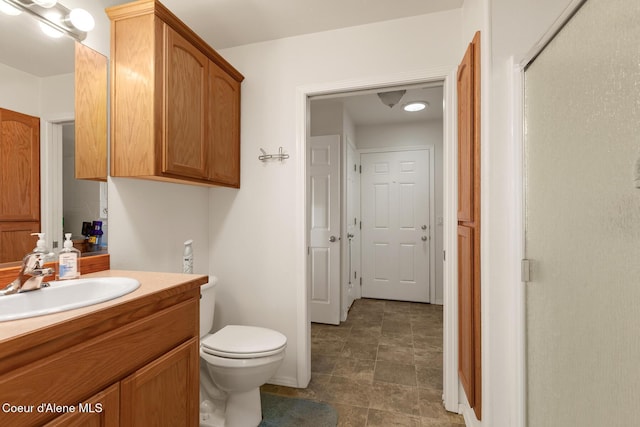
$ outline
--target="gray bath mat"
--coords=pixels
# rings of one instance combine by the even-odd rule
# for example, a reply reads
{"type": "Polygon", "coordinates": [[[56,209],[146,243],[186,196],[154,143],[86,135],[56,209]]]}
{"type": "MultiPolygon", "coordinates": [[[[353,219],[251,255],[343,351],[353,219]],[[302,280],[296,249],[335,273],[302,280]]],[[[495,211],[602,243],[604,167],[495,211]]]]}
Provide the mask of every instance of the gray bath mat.
{"type": "Polygon", "coordinates": [[[261,392],[262,411],[263,419],[259,426],[260,427],[336,427],[338,418],[336,410],[328,404],[297,398],[287,397],[261,392]]]}

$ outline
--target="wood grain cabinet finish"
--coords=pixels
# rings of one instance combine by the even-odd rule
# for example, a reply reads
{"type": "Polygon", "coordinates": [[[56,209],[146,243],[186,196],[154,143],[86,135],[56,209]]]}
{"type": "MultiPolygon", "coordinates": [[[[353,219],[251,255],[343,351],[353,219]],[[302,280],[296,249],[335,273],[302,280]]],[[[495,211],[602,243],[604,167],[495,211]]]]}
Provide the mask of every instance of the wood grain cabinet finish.
{"type": "Polygon", "coordinates": [[[0,108],[0,221],[40,221],[40,118],[13,111],[0,108]]]}
{"type": "Polygon", "coordinates": [[[480,33],[477,31],[458,68],[457,79],[458,103],[458,275],[459,345],[459,375],[469,403],[480,421],[482,414],[482,380],[481,345],[481,274],[480,270],[481,208],[480,179],[481,175],[480,122],[481,101],[480,96],[480,33]]]}
{"type": "Polygon", "coordinates": [[[108,71],[107,58],[95,51],[80,43],[76,42],[75,47],[75,178],[101,181],[107,181],[107,81],[108,71]]]}
{"type": "Polygon", "coordinates": [[[31,236],[31,234],[40,232],[40,221],[0,221],[0,263],[11,262],[22,259],[26,254],[32,251],[35,246],[37,240],[35,236],[31,236]]]}
{"type": "Polygon", "coordinates": [[[194,338],[124,379],[121,383],[122,390],[121,395],[122,401],[126,402],[121,409],[121,419],[122,425],[131,426],[160,426],[185,427],[198,425],[199,388],[198,339],[194,338]]]}
{"type": "Polygon", "coordinates": [[[103,391],[82,402],[82,406],[73,406],[79,409],[75,412],[69,412],[44,425],[44,427],[118,427],[120,424],[120,384],[116,383],[103,391]]]}
{"type": "Polygon", "coordinates": [[[198,36],[158,1],[143,0],[106,9],[111,22],[111,79],[112,136],[111,145],[111,175],[117,177],[133,177],[205,185],[240,186],[240,85],[244,77],[198,36]]]}
{"type": "MultiPolygon", "coordinates": [[[[75,407],[75,413],[34,412],[28,413],[0,412],[0,425],[41,426],[49,422],[51,426],[68,426],[197,425],[199,360],[198,355],[199,323],[199,289],[191,289],[180,293],[173,292],[163,297],[151,298],[144,304],[133,301],[131,308],[114,306],[109,313],[98,314],[101,320],[95,324],[81,318],[73,321],[82,323],[85,328],[64,334],[52,329],[48,336],[53,337],[44,344],[34,345],[0,357],[0,395],[4,401],[37,408],[41,402],[75,407]],[[93,407],[93,414],[87,411],[93,407]]],[[[51,327],[65,329],[66,325],[55,325],[51,327]]]]}
{"type": "Polygon", "coordinates": [[[40,122],[39,118],[13,111],[0,108],[0,263],[19,260],[35,246],[35,239],[31,238],[31,233],[40,231],[40,122]]]}

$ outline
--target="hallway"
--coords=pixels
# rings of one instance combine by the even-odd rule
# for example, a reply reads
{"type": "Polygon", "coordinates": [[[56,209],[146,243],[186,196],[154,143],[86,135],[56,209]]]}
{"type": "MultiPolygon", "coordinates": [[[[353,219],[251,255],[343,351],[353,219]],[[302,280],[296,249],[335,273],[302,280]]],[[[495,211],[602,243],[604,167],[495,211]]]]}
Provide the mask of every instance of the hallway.
{"type": "Polygon", "coordinates": [[[311,325],[312,379],[307,389],[298,389],[266,384],[261,390],[272,393],[299,397],[330,403],[339,413],[339,426],[368,427],[404,426],[417,427],[442,426],[464,426],[462,416],[446,412],[441,402],[442,388],[442,343],[443,307],[437,305],[368,299],[355,300],[347,320],[339,326],[316,324],[311,325]]]}

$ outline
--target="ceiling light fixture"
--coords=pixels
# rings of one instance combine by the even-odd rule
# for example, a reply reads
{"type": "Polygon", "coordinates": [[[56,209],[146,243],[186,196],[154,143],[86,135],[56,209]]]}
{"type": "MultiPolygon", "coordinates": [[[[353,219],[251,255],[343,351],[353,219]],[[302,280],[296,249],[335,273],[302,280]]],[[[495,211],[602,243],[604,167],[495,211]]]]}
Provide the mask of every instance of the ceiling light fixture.
{"type": "Polygon", "coordinates": [[[411,112],[416,112],[421,111],[425,109],[429,106],[429,103],[425,101],[414,101],[409,103],[408,103],[403,106],[404,111],[411,112]]]}
{"type": "Polygon", "coordinates": [[[383,92],[376,93],[384,105],[387,105],[390,109],[399,102],[406,92],[406,90],[399,90],[395,91],[383,92]]]}
{"type": "Polygon", "coordinates": [[[95,22],[90,13],[82,9],[75,9],[71,10],[53,0],[0,0],[1,5],[7,5],[24,12],[28,13],[41,22],[41,28],[49,35],[53,37],[59,37],[59,34],[64,34],[78,41],[84,40],[87,36],[87,32],[94,28],[95,22]]]}

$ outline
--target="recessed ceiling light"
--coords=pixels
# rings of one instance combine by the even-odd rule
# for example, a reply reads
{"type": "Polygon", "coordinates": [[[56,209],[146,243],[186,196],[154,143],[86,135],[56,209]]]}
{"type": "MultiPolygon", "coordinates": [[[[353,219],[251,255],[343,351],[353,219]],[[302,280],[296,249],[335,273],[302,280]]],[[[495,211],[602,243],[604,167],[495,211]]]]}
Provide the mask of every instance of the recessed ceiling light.
{"type": "Polygon", "coordinates": [[[403,109],[408,112],[415,112],[423,110],[429,106],[429,103],[424,101],[414,101],[416,102],[411,102],[404,105],[403,109]]]}

